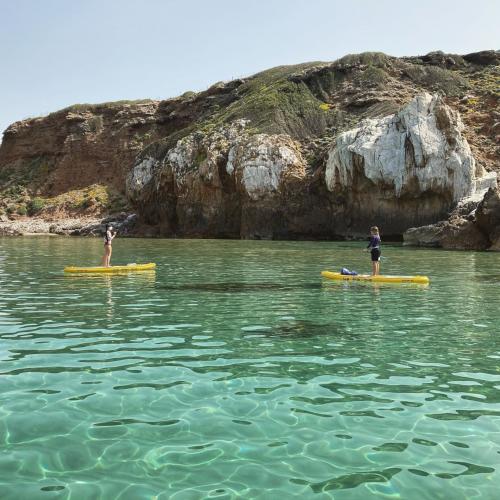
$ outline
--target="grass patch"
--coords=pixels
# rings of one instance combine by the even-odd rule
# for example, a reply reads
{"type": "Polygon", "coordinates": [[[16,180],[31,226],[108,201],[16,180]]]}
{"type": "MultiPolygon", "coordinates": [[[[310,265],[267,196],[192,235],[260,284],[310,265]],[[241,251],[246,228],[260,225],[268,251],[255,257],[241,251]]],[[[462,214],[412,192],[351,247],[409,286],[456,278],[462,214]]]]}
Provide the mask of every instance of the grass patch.
{"type": "Polygon", "coordinates": [[[359,54],[349,54],[341,58],[335,62],[335,65],[342,67],[342,66],[346,67],[364,65],[369,65],[381,67],[385,67],[390,66],[393,58],[381,52],[364,52],[359,54]]]}
{"type": "Polygon", "coordinates": [[[72,105],[55,112],[49,114],[48,116],[60,113],[75,112],[83,112],[88,111],[95,112],[101,109],[114,109],[122,107],[125,105],[133,105],[146,104],[154,102],[152,99],[140,99],[138,100],[122,100],[99,103],[94,104],[86,103],[81,103],[72,105]]]}
{"type": "Polygon", "coordinates": [[[130,208],[126,199],[122,194],[115,190],[103,185],[95,184],[82,189],[72,190],[54,197],[50,197],[32,196],[26,188],[18,185],[14,185],[1,193],[0,208],[4,213],[13,214],[35,216],[59,211],[68,212],[81,212],[90,209],[93,213],[114,212],[126,211],[130,208]]]}
{"type": "Polygon", "coordinates": [[[0,191],[4,191],[11,188],[13,186],[21,186],[24,188],[28,188],[35,189],[45,182],[50,173],[52,165],[51,161],[43,157],[36,157],[27,160],[20,165],[7,165],[0,170],[0,191]]]}
{"type": "Polygon", "coordinates": [[[84,210],[93,206],[97,209],[100,208],[106,208],[109,202],[108,188],[105,186],[96,184],[82,189],[72,190],[55,197],[45,199],[45,207],[48,209],[60,208],[70,210],[84,210]]]}
{"type": "Polygon", "coordinates": [[[471,75],[467,75],[471,86],[475,91],[498,98],[500,97],[500,67],[489,67],[481,71],[474,73],[471,75]]]}
{"type": "Polygon", "coordinates": [[[258,132],[273,133],[288,133],[294,137],[303,138],[311,137],[324,130],[328,122],[327,117],[329,110],[321,109],[322,101],[315,97],[307,85],[303,82],[296,82],[287,79],[275,81],[272,80],[261,85],[252,82],[252,84],[243,84],[239,90],[243,95],[241,99],[234,102],[214,116],[211,121],[216,126],[242,118],[249,119],[251,124],[258,132]]]}
{"type": "Polygon", "coordinates": [[[468,80],[457,73],[435,66],[426,66],[408,65],[404,70],[404,74],[414,82],[431,90],[436,91],[440,90],[451,96],[460,94],[469,87],[468,80]]]}

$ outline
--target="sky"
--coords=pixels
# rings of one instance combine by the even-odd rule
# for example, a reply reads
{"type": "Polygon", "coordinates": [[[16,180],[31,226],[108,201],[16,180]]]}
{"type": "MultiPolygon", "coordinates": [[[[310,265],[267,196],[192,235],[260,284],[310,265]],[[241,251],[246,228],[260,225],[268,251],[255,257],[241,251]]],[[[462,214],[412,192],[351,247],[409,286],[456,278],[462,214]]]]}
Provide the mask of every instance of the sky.
{"type": "Polygon", "coordinates": [[[218,81],[246,76],[274,66],[312,61],[332,61],[346,54],[367,51],[379,51],[396,56],[424,54],[434,50],[462,54],[488,49],[499,49],[500,0],[418,0],[411,2],[396,0],[52,0],[0,0],[0,132],[14,121],[47,114],[75,103],[95,103],[126,99],[163,99],[179,95],[188,90],[201,91],[218,81]]]}

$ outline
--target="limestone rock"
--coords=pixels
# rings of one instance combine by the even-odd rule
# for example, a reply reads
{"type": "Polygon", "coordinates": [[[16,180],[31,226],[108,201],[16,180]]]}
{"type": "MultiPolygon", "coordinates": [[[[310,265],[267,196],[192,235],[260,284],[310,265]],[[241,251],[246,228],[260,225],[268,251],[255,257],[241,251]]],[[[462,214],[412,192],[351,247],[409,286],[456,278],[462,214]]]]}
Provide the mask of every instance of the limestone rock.
{"type": "Polygon", "coordinates": [[[466,139],[462,136],[463,126],[459,114],[444,103],[441,97],[425,93],[418,95],[397,113],[383,118],[363,120],[357,127],[340,134],[332,144],[328,156],[325,172],[325,182],[334,199],[343,199],[346,206],[355,207],[348,216],[348,226],[345,232],[364,232],[367,224],[378,224],[384,226],[386,233],[393,234],[402,233],[409,227],[426,225],[445,218],[458,202],[466,198],[478,202],[486,189],[496,183],[496,173],[486,173],[481,166],[477,166],[466,139]]]}
{"type": "Polygon", "coordinates": [[[463,200],[452,213],[449,219],[430,225],[408,229],[403,236],[405,245],[422,246],[432,246],[453,249],[484,250],[500,251],[500,193],[497,187],[488,189],[480,203],[463,200]],[[470,211],[473,205],[475,210],[470,211]],[[468,215],[464,214],[469,211],[468,215]]]}
{"type": "Polygon", "coordinates": [[[356,181],[356,176],[365,176],[372,184],[392,188],[396,199],[406,194],[416,196],[429,191],[440,193],[449,200],[455,202],[473,193],[475,189],[475,161],[466,140],[462,136],[463,125],[457,113],[443,103],[438,95],[422,94],[416,97],[395,115],[379,119],[368,119],[362,122],[359,127],[341,134],[334,143],[329,155],[325,175],[327,186],[331,191],[341,188],[350,188],[356,181]]]}
{"type": "Polygon", "coordinates": [[[236,177],[238,183],[251,200],[255,201],[265,198],[278,192],[283,181],[288,177],[294,176],[300,179],[305,178],[305,162],[302,157],[298,144],[287,135],[277,135],[271,136],[263,134],[259,134],[240,141],[229,150],[226,172],[236,177]]]}
{"type": "Polygon", "coordinates": [[[146,187],[153,179],[155,171],[159,168],[160,163],[154,158],[147,156],[134,165],[134,168],[129,173],[126,180],[127,194],[132,201],[136,201],[140,199],[143,194],[146,187]]]}
{"type": "Polygon", "coordinates": [[[496,189],[490,188],[479,205],[476,211],[476,217],[478,225],[485,231],[491,234],[496,230],[500,230],[500,192],[498,188],[496,189]]]}
{"type": "Polygon", "coordinates": [[[278,223],[283,213],[283,196],[285,187],[304,180],[306,163],[302,157],[299,144],[286,135],[250,134],[246,132],[247,121],[239,120],[208,133],[196,132],[181,139],[161,158],[146,156],[139,159],[127,178],[127,187],[130,198],[146,216],[146,223],[162,223],[166,234],[178,233],[197,235],[212,234],[248,237],[272,237],[278,229],[278,223]]]}
{"type": "Polygon", "coordinates": [[[490,188],[479,205],[475,213],[477,225],[483,232],[487,234],[491,243],[490,250],[500,250],[500,192],[498,188],[494,189],[490,188]]]}
{"type": "Polygon", "coordinates": [[[466,250],[485,250],[489,245],[489,240],[480,230],[474,222],[461,218],[450,221],[444,221],[434,224],[410,229],[404,233],[404,245],[414,246],[435,247],[439,247],[447,249],[466,250]]]}

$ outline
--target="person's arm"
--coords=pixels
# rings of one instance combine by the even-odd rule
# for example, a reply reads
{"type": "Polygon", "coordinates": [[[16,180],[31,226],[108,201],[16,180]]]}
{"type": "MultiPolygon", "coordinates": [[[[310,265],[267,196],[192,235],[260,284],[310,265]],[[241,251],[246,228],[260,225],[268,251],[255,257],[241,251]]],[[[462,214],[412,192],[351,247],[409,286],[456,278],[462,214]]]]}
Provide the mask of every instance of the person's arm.
{"type": "Polygon", "coordinates": [[[111,238],[112,240],[116,237],[117,233],[115,230],[111,235],[111,238]]]}

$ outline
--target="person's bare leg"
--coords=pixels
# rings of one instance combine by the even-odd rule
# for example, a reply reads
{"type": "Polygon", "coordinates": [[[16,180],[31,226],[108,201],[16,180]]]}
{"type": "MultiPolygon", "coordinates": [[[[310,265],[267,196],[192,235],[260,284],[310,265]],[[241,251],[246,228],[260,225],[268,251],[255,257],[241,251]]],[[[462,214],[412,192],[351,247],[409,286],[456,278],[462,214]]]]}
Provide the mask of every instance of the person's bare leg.
{"type": "Polygon", "coordinates": [[[377,274],[376,270],[377,272],[376,265],[377,263],[374,261],[372,261],[372,276],[374,276],[377,274]]]}
{"type": "Polygon", "coordinates": [[[105,245],[105,255],[103,265],[105,267],[109,267],[110,253],[110,245],[105,245]]]}
{"type": "Polygon", "coordinates": [[[112,246],[110,245],[108,245],[109,249],[108,252],[107,267],[110,267],[110,263],[112,251],[112,246]]]}
{"type": "Polygon", "coordinates": [[[379,275],[380,273],[380,261],[377,261],[376,264],[376,275],[379,275]]]}

